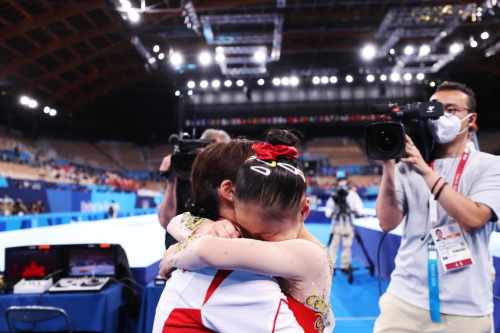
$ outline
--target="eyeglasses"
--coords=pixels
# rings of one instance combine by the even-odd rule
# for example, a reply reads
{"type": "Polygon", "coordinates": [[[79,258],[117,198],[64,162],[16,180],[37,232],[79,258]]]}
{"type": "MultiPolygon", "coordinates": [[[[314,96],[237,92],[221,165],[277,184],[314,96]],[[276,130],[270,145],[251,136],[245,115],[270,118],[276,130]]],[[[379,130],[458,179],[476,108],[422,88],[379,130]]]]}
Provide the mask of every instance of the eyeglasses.
{"type": "Polygon", "coordinates": [[[464,107],[453,105],[449,105],[445,108],[444,113],[444,115],[448,117],[450,117],[456,114],[457,111],[466,110],[470,113],[471,109],[464,107]]]}

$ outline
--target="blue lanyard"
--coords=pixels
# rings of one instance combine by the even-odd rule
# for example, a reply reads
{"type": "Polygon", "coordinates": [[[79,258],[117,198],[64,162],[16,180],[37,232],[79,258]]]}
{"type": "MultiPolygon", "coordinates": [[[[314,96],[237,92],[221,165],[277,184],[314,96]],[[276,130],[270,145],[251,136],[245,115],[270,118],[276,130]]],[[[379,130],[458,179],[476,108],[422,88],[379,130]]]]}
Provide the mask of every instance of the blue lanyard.
{"type": "Polygon", "coordinates": [[[440,323],[440,306],[439,293],[438,270],[438,254],[436,248],[434,244],[428,244],[428,274],[429,294],[430,310],[431,318],[433,322],[440,323]]]}

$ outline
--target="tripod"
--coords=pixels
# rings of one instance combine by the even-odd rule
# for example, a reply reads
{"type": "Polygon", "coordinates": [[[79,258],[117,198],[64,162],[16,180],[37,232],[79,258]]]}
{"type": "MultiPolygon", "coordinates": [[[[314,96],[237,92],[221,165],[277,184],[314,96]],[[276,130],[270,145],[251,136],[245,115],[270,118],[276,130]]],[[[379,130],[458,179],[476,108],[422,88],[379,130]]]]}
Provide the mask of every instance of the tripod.
{"type": "MultiPolygon", "coordinates": [[[[352,267],[352,261],[351,254],[352,242],[355,237],[358,242],[369,264],[368,268],[372,277],[374,274],[374,265],[367,252],[363,242],[353,223],[350,210],[346,205],[342,205],[334,215],[335,217],[328,245],[330,247],[333,241],[335,248],[331,250],[336,252],[341,238],[342,241],[342,255],[341,259],[345,264],[345,261],[349,261],[349,267],[341,267],[342,272],[348,275],[348,280],[349,284],[352,284],[354,279],[353,271],[361,269],[358,267],[352,267]]],[[[334,256],[336,259],[336,254],[334,256]]]]}

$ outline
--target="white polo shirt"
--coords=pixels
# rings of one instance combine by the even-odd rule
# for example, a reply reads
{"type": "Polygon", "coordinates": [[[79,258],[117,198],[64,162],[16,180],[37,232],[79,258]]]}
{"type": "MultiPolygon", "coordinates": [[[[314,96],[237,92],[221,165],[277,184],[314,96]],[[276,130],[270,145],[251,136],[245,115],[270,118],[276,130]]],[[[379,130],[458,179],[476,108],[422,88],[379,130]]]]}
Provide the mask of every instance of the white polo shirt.
{"type": "MultiPolygon", "coordinates": [[[[351,190],[348,190],[348,194],[346,197],[346,202],[350,209],[351,213],[351,218],[353,222],[355,217],[354,212],[356,211],[360,213],[362,212],[364,207],[361,199],[359,195],[355,192],[351,190]]],[[[336,205],[331,195],[326,204],[325,215],[329,219],[331,215],[332,222],[335,222],[336,218],[335,213],[336,215],[336,205]]]]}
{"type": "MultiPolygon", "coordinates": [[[[492,220],[473,233],[463,233],[470,250],[474,264],[463,268],[445,272],[440,262],[438,266],[440,310],[443,314],[466,316],[484,316],[493,313],[490,254],[488,247],[490,236],[500,215],[500,157],[476,151],[472,151],[463,171],[457,191],[475,202],[488,206],[492,211],[492,220]]],[[[431,241],[428,203],[430,191],[422,177],[410,169],[403,163],[398,163],[395,170],[396,188],[400,209],[403,213],[403,233],[401,245],[395,260],[396,268],[392,274],[388,292],[410,304],[429,311],[428,264],[427,244],[431,241]],[[425,233],[425,240],[421,240],[425,233]]],[[[434,164],[435,172],[451,184],[455,175],[460,158],[437,159],[434,164]]],[[[438,227],[454,223],[438,203],[438,227]]]]}

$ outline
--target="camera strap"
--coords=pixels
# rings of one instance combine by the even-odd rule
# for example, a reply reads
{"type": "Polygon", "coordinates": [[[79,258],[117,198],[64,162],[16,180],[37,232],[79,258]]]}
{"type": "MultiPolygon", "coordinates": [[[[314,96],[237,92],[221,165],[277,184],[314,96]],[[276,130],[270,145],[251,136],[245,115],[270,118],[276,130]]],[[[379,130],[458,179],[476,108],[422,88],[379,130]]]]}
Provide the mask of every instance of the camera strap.
{"type": "MultiPolygon", "coordinates": [[[[463,173],[464,167],[470,156],[470,151],[468,147],[466,147],[463,153],[454,177],[452,185],[452,189],[458,192],[459,182],[463,173]]],[[[437,211],[437,202],[434,198],[434,196],[431,192],[429,199],[429,217],[430,215],[431,228],[436,228],[438,220],[437,211]]],[[[430,161],[429,165],[434,172],[434,161],[430,161]]]]}
{"type": "MultiPolygon", "coordinates": [[[[429,301],[431,318],[433,322],[440,323],[440,307],[438,269],[438,250],[432,241],[428,246],[428,274],[429,296],[429,301]]],[[[452,185],[453,190],[458,191],[458,186],[466,163],[470,155],[470,151],[467,147],[463,153],[454,177],[452,185]]],[[[434,199],[434,195],[430,192],[429,203],[429,218],[431,225],[431,230],[437,227],[438,222],[437,203],[434,199]]],[[[434,171],[434,161],[431,161],[429,165],[434,171]]]]}
{"type": "Polygon", "coordinates": [[[440,323],[440,305],[439,292],[438,269],[438,263],[437,265],[438,254],[436,248],[432,242],[428,246],[428,273],[429,295],[430,309],[431,319],[433,322],[440,323]]]}

